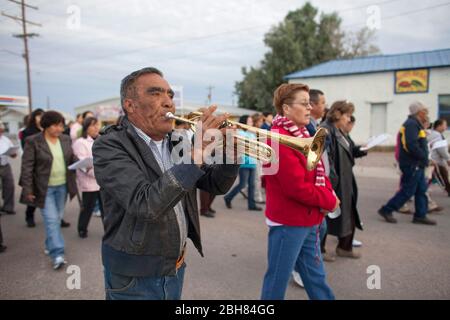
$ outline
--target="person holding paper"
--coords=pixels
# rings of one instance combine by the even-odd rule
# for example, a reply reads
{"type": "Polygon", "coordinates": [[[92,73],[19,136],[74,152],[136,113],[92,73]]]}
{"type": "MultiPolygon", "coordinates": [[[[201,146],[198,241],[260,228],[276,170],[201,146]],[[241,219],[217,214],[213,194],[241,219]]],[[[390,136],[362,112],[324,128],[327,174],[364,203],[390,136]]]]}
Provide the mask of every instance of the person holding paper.
{"type": "Polygon", "coordinates": [[[9,163],[9,157],[15,158],[17,155],[17,151],[15,151],[14,146],[10,139],[4,135],[5,129],[4,125],[0,120],[0,175],[2,188],[2,192],[3,206],[0,210],[0,214],[15,214],[14,207],[14,196],[15,192],[14,179],[11,167],[9,163]]]}
{"type": "Polygon", "coordinates": [[[89,117],[94,117],[94,116],[93,112],[88,110],[89,111],[86,111],[81,114],[77,114],[76,116],[76,120],[75,122],[70,129],[70,136],[72,140],[73,144],[79,137],[80,139],[82,132],[82,126],[85,119],[89,117]]]}
{"type": "MultiPolygon", "coordinates": [[[[78,224],[78,233],[80,238],[86,238],[88,235],[88,225],[97,200],[99,200],[100,210],[103,216],[103,210],[100,198],[99,186],[95,178],[93,164],[83,170],[79,169],[76,171],[77,175],[77,181],[79,189],[82,193],[82,207],[79,215],[78,224]]],[[[89,158],[92,158],[92,146],[99,133],[99,121],[93,117],[88,117],[83,121],[81,137],[76,140],[73,145],[73,153],[81,160],[89,158]]]]}
{"type": "Polygon", "coordinates": [[[320,126],[327,129],[329,133],[328,155],[330,168],[330,180],[337,195],[341,201],[340,209],[342,214],[334,219],[327,218],[328,233],[338,237],[338,244],[336,250],[337,256],[358,259],[361,255],[353,250],[353,241],[356,227],[362,231],[362,226],[357,207],[357,194],[358,192],[355,178],[353,174],[353,168],[355,155],[353,146],[346,137],[345,128],[348,126],[355,108],[354,104],[347,100],[335,101],[327,114],[326,120],[320,126]]]}
{"type": "Polygon", "coordinates": [[[72,150],[70,137],[62,134],[64,127],[64,117],[56,111],[47,111],[42,115],[41,124],[43,131],[26,139],[21,169],[21,175],[19,185],[22,186],[21,203],[41,208],[46,231],[45,249],[52,260],[54,270],[60,269],[66,262],[64,258],[64,240],[61,230],[61,225],[67,194],[69,194],[71,199],[77,194],[77,188],[74,171],[67,170],[67,166],[78,160],[72,150]]]}
{"type": "Polygon", "coordinates": [[[448,143],[443,134],[448,128],[447,121],[444,119],[439,119],[434,122],[432,131],[430,129],[430,133],[427,137],[430,145],[431,153],[431,158],[437,166],[437,170],[447,193],[450,197],[450,187],[448,167],[450,163],[450,156],[448,150],[448,143]]]}

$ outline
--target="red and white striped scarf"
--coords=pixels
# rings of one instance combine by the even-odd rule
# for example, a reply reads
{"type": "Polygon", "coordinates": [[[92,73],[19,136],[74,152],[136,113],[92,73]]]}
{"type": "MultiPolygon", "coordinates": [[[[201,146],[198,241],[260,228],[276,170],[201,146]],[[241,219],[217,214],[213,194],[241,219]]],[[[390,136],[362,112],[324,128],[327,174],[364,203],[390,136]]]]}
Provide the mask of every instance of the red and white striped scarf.
{"type": "MultiPolygon", "coordinates": [[[[281,115],[277,114],[274,118],[272,124],[276,126],[281,127],[290,132],[293,136],[303,138],[308,138],[311,136],[305,126],[299,128],[299,127],[295,125],[292,121],[281,115]]],[[[321,159],[317,165],[315,170],[316,172],[316,177],[315,186],[325,186],[325,168],[321,159]]]]}

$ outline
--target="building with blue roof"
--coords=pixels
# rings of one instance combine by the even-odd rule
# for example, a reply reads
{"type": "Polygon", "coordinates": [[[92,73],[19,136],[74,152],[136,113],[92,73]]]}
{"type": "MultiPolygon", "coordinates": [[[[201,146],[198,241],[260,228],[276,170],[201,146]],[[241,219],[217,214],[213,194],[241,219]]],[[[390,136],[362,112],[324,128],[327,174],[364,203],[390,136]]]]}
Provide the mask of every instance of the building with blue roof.
{"type": "Polygon", "coordinates": [[[385,145],[394,145],[397,131],[408,115],[408,109],[411,102],[418,100],[426,104],[429,108],[431,121],[444,117],[450,124],[450,48],[430,51],[363,57],[351,59],[338,59],[319,64],[309,68],[286,75],[285,79],[292,83],[307,83],[311,88],[323,90],[329,107],[334,101],[345,99],[352,101],[356,107],[355,116],[357,120],[352,136],[357,143],[364,143],[372,136],[387,132],[391,136],[385,145]]]}

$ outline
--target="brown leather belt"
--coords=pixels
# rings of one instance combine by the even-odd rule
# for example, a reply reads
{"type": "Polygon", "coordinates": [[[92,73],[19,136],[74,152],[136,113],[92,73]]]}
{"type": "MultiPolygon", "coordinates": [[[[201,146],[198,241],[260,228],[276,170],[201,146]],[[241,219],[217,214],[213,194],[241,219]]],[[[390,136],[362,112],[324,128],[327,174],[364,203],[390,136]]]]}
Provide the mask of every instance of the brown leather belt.
{"type": "Polygon", "coordinates": [[[186,250],[186,244],[183,248],[182,252],[176,263],[176,268],[177,270],[183,265],[184,261],[185,254],[186,250]]]}

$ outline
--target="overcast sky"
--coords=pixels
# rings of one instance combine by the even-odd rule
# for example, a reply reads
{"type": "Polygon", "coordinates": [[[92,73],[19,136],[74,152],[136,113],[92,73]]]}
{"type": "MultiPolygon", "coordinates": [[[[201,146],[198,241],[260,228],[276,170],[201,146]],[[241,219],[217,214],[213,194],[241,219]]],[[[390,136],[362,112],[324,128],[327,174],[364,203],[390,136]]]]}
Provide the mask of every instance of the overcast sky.
{"type": "MultiPolygon", "coordinates": [[[[27,0],[29,4],[38,6],[39,10],[27,9],[27,20],[42,23],[42,27],[31,26],[28,32],[40,33],[40,37],[31,39],[29,47],[31,59],[34,107],[46,107],[49,96],[50,107],[72,112],[74,107],[113,97],[118,96],[120,80],[130,72],[145,66],[153,66],[160,69],[171,84],[184,86],[184,101],[205,103],[208,86],[213,86],[212,97],[215,103],[230,104],[237,101],[233,96],[234,82],[242,79],[241,68],[245,66],[257,66],[267,50],[263,43],[263,36],[272,26],[281,22],[288,12],[301,7],[306,1],[282,0],[230,0],[226,1],[208,0],[158,0],[100,0],[96,1],[80,0],[67,1],[27,0]],[[77,23],[77,13],[69,10],[71,5],[80,10],[79,29],[77,23]]],[[[376,33],[375,43],[384,54],[431,50],[450,47],[450,0],[444,0],[371,0],[352,1],[348,0],[316,0],[310,2],[325,13],[337,11],[342,18],[344,30],[354,31],[365,26],[370,16],[366,9],[372,5],[377,5],[381,13],[380,28],[376,33]]],[[[23,42],[10,35],[21,32],[21,24],[0,15],[0,94],[26,95],[25,61],[19,56],[23,51],[23,42]]],[[[20,15],[20,6],[6,0],[0,0],[0,10],[11,15],[20,15]]]]}

